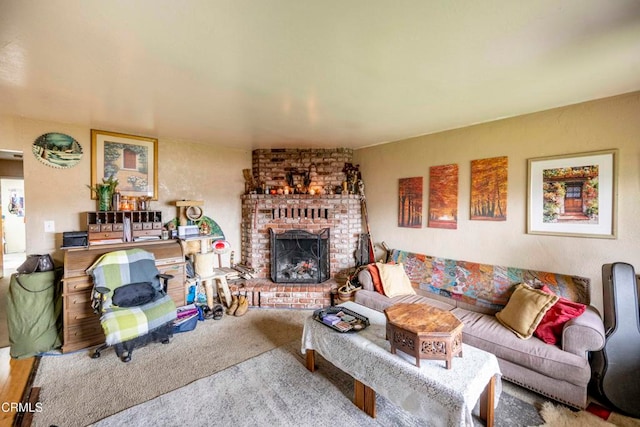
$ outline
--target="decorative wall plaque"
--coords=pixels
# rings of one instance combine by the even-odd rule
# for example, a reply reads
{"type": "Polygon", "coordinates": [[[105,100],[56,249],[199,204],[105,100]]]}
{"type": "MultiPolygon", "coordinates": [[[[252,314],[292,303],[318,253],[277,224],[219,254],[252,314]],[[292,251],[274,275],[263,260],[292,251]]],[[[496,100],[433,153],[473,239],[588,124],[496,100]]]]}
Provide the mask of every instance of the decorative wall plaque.
{"type": "Polygon", "coordinates": [[[32,150],[36,158],[47,166],[58,168],[69,168],[74,166],[79,163],[82,157],[82,147],[75,139],[68,135],[60,133],[46,133],[37,138],[32,146],[32,150]]]}

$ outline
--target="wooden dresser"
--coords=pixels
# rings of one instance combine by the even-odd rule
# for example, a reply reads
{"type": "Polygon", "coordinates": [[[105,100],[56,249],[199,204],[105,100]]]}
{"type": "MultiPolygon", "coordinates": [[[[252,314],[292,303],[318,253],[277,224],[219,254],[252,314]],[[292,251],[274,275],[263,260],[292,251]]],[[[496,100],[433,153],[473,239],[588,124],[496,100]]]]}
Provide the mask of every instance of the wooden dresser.
{"type": "Polygon", "coordinates": [[[64,262],[63,291],[63,341],[62,352],[69,352],[101,344],[105,339],[99,320],[99,315],[92,312],[91,303],[92,278],[85,271],[103,254],[111,251],[134,248],[140,248],[153,253],[160,273],[169,274],[174,276],[168,283],[168,292],[178,307],[185,305],[185,260],[182,246],[178,240],[158,240],[151,241],[91,246],[87,248],[73,248],[65,249],[64,262]]]}

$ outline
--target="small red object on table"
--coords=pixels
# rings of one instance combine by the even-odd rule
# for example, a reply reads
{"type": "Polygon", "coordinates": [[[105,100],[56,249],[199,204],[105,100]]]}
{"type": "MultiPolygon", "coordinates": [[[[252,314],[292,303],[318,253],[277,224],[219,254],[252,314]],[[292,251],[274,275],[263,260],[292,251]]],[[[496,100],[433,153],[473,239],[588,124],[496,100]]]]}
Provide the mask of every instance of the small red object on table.
{"type": "Polygon", "coordinates": [[[462,357],[462,335],[463,323],[453,314],[425,304],[416,304],[400,303],[391,306],[384,310],[387,321],[387,337],[391,345],[391,353],[396,354],[396,349],[416,357],[416,366],[420,367],[420,359],[446,360],[446,369],[451,369],[451,361],[454,356],[462,357]]]}

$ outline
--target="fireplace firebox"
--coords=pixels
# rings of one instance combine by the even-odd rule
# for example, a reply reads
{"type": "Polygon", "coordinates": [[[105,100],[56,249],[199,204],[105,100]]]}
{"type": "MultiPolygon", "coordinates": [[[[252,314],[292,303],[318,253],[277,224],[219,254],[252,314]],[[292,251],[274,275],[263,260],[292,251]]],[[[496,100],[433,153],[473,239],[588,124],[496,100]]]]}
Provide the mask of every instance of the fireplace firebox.
{"type": "Polygon", "coordinates": [[[319,233],[315,234],[304,230],[291,230],[279,233],[270,228],[271,256],[271,263],[270,268],[272,281],[278,283],[322,283],[330,278],[329,248],[329,228],[322,229],[319,233]]]}

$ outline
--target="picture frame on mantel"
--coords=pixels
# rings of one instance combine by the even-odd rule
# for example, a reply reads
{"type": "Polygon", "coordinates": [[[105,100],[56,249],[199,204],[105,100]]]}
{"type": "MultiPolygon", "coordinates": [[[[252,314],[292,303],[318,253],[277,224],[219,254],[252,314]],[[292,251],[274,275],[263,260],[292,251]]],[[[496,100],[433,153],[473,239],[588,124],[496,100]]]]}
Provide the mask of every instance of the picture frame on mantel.
{"type": "Polygon", "coordinates": [[[528,196],[527,233],[532,234],[616,239],[617,161],[618,149],[600,151],[528,159],[528,196]]]}
{"type": "MultiPolygon", "coordinates": [[[[118,179],[117,189],[122,196],[133,197],[147,197],[153,200],[158,200],[158,139],[149,137],[137,136],[91,129],[91,186],[94,187],[104,179],[114,177],[118,179]]],[[[95,199],[97,195],[93,194],[91,198],[95,199]]]]}

